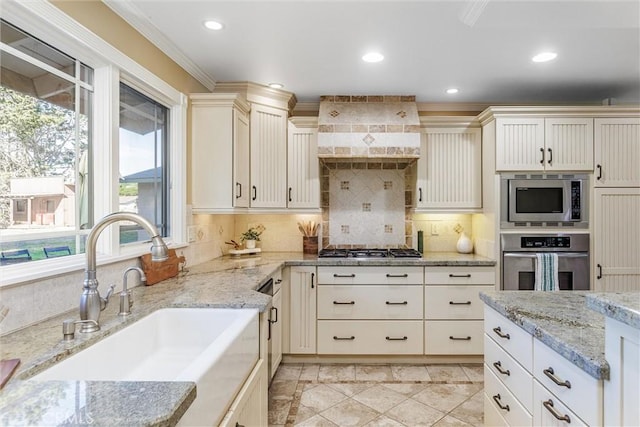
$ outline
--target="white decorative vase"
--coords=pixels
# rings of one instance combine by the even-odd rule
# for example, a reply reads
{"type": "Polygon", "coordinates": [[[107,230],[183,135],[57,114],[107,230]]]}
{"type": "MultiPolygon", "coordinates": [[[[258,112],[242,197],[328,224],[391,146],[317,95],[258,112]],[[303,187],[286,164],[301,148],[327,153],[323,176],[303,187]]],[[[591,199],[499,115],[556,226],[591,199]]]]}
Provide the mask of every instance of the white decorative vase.
{"type": "Polygon", "coordinates": [[[473,244],[470,238],[463,232],[462,232],[460,237],[457,242],[456,246],[457,252],[465,254],[470,253],[473,251],[473,244]]]}
{"type": "Polygon", "coordinates": [[[245,245],[246,249],[254,249],[256,246],[256,240],[245,240],[245,245]]]}

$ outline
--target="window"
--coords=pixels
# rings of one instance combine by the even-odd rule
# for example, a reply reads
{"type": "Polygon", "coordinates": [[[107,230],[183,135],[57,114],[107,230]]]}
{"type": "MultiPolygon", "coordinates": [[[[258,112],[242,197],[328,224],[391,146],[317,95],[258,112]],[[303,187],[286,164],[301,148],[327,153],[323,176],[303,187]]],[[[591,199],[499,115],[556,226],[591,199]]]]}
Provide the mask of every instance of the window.
{"type": "Polygon", "coordinates": [[[89,207],[91,203],[89,184],[86,178],[89,172],[87,160],[91,147],[93,70],[72,57],[61,52],[4,21],[0,21],[2,77],[0,88],[0,104],[3,112],[0,116],[0,171],[0,250],[28,249],[34,261],[46,258],[42,247],[56,245],[69,246],[74,254],[84,252],[84,230],[90,227],[89,207]],[[16,207],[11,210],[11,199],[16,207]]]}
{"type": "MultiPolygon", "coordinates": [[[[162,236],[167,236],[169,227],[168,196],[167,125],[168,109],[162,105],[125,84],[120,83],[120,127],[119,131],[120,173],[119,198],[120,210],[138,213],[153,223],[162,236]]],[[[124,244],[149,239],[148,233],[136,224],[121,224],[120,229],[120,243],[124,244]]]]}
{"type": "MultiPolygon", "coordinates": [[[[73,254],[84,252],[84,241],[94,221],[121,208],[120,189],[131,185],[137,197],[131,207],[155,224],[168,243],[182,244],[185,237],[186,172],[186,119],[187,97],[79,24],[59,9],[45,2],[25,6],[20,2],[7,2],[3,7],[0,32],[0,61],[2,68],[0,75],[0,243],[1,250],[38,247],[34,260],[42,258],[43,247],[69,246],[73,254]],[[21,114],[5,114],[10,103],[29,106],[34,113],[33,117],[47,125],[29,141],[41,140],[45,147],[54,147],[48,153],[58,154],[57,160],[36,174],[9,174],[10,167],[25,164],[27,150],[19,151],[16,147],[39,147],[23,143],[26,133],[18,132],[12,121],[21,114]],[[145,169],[125,169],[123,151],[142,149],[145,169]],[[153,171],[145,189],[140,182],[127,182],[132,176],[146,170],[153,171]],[[146,127],[147,133],[130,133],[134,120],[146,127]],[[122,104],[112,105],[113,95],[118,96],[122,83],[122,104]],[[145,207],[137,198],[145,192],[145,207]],[[10,156],[14,152],[23,154],[21,158],[10,156]],[[37,179],[40,185],[34,186],[30,179],[37,179]],[[120,126],[120,131],[115,134],[111,130],[120,126]],[[36,187],[38,194],[28,194],[36,187]],[[64,46],[63,52],[55,46],[64,46]]],[[[127,240],[118,237],[126,232],[127,224],[123,224],[121,234],[115,225],[98,241],[99,263],[108,262],[114,257],[120,259],[136,257],[148,250],[146,233],[142,232],[127,240]]],[[[35,262],[28,268],[10,265],[1,268],[0,286],[46,277],[53,275],[49,261],[35,262]]],[[[84,257],[67,257],[55,263],[56,274],[77,270],[84,266],[84,257]]]]}

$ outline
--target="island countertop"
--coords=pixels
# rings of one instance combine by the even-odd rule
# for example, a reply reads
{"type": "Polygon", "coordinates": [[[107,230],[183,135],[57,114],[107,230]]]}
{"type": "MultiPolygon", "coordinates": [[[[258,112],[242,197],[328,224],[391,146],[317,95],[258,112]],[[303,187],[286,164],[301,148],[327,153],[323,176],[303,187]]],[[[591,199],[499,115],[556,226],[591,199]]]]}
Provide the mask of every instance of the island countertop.
{"type": "Polygon", "coordinates": [[[430,253],[418,259],[332,259],[292,252],[288,253],[262,253],[258,256],[246,257],[222,257],[190,267],[176,277],[151,286],[139,286],[132,289],[135,303],[131,315],[124,319],[118,316],[117,294],[100,316],[101,330],[85,336],[78,334],[73,342],[62,341],[62,320],[77,317],[77,309],[4,336],[0,338],[0,352],[2,359],[20,358],[22,362],[14,376],[0,393],[0,424],[5,425],[33,425],[34,411],[50,421],[62,423],[71,419],[83,420],[90,416],[92,425],[122,425],[122,414],[127,412],[133,415],[127,420],[127,424],[151,426],[175,425],[195,398],[195,383],[173,382],[152,383],[142,382],[51,381],[37,382],[28,379],[58,362],[112,334],[158,309],[172,307],[252,308],[263,312],[271,301],[271,297],[257,292],[257,288],[280,268],[286,265],[334,266],[339,265],[495,266],[494,260],[474,255],[463,255],[455,253],[430,253]],[[136,397],[144,390],[164,395],[164,399],[153,401],[159,404],[142,408],[136,397]],[[77,412],[74,393],[93,404],[90,414],[77,412]],[[117,397],[110,399],[114,407],[100,407],[101,396],[112,396],[114,392],[117,397]],[[24,412],[16,411],[26,400],[30,407],[24,407],[24,412]]]}
{"type": "Polygon", "coordinates": [[[582,291],[538,292],[534,291],[497,291],[495,292],[481,292],[480,297],[485,303],[513,322],[596,379],[608,379],[610,367],[605,359],[604,348],[604,316],[587,307],[587,297],[590,292],[582,291]]]}
{"type": "Polygon", "coordinates": [[[587,296],[587,306],[596,311],[616,320],[640,330],[640,292],[620,292],[594,293],[587,296]]]}

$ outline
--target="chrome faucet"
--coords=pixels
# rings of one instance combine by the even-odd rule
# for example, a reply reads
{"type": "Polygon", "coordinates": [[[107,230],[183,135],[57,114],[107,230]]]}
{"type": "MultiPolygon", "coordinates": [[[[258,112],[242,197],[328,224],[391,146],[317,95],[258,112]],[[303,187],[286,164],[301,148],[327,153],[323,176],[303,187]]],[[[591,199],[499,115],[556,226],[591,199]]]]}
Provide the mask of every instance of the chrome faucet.
{"type": "Polygon", "coordinates": [[[136,223],[145,228],[151,237],[152,245],[151,249],[152,261],[163,261],[168,259],[168,248],[158,233],[156,228],[147,220],[139,215],[134,213],[122,212],[116,212],[106,216],[96,223],[88,235],[86,241],[86,260],[85,277],[83,285],[83,290],[80,301],[80,318],[82,321],[89,320],[95,322],[82,322],[80,332],[85,333],[94,332],[100,330],[99,321],[100,312],[106,308],[109,297],[113,290],[112,286],[105,298],[101,297],[98,290],[98,281],[96,277],[96,246],[98,238],[102,231],[108,226],[119,221],[131,221],[136,223]]]}
{"type": "Polygon", "coordinates": [[[132,300],[131,290],[128,290],[127,283],[127,276],[130,271],[137,271],[139,274],[140,281],[144,282],[146,281],[146,277],[143,270],[140,267],[133,266],[126,269],[123,275],[123,290],[119,293],[120,298],[120,302],[119,315],[124,316],[131,314],[131,308],[133,304],[133,298],[132,300]]]}

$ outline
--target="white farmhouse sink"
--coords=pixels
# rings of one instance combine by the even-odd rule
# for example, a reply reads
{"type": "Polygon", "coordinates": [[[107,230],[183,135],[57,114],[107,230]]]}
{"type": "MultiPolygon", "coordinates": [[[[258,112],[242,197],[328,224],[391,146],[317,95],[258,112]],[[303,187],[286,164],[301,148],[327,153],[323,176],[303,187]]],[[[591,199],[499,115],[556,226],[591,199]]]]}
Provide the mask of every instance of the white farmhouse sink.
{"type": "Polygon", "coordinates": [[[57,364],[31,379],[36,380],[150,381],[191,381],[197,384],[197,397],[180,421],[180,425],[206,426],[217,425],[225,414],[227,408],[258,360],[259,348],[258,310],[240,309],[168,308],[159,310],[57,364]]]}

